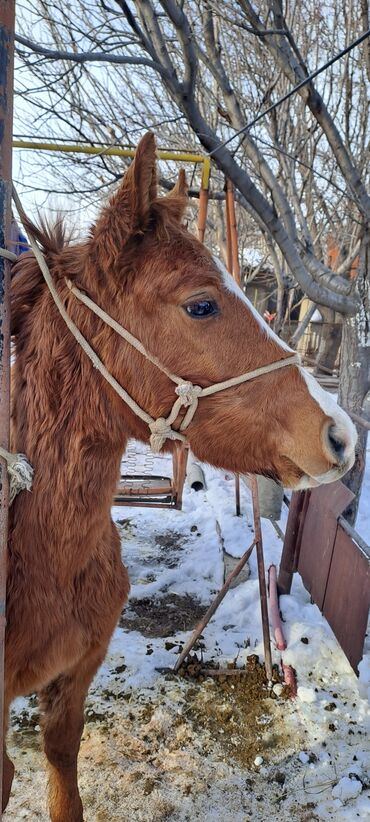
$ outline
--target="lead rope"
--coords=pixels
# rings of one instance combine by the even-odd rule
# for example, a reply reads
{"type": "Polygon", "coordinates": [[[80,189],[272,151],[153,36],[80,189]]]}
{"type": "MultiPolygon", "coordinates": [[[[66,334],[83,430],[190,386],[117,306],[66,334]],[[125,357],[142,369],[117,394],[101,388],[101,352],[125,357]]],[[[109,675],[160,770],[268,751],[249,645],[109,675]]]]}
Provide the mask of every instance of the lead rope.
{"type": "MultiPolygon", "coordinates": [[[[300,364],[300,358],[296,354],[225,381],[203,388],[173,374],[153,355],[146,350],[143,344],[68,280],[66,282],[69,291],[160,370],[176,385],[175,392],[177,397],[168,416],[155,419],[141,408],[109,372],[68,314],[56,288],[45,259],[32,234],[28,231],[29,242],[54,301],[60,313],[74,337],[90,359],[93,365],[134,413],[147,424],[151,432],[150,443],[152,450],[156,453],[161,449],[166,439],[186,441],[183,431],[187,428],[194,416],[200,397],[209,395],[246,382],[266,373],[295,364],[300,364]],[[183,406],[188,409],[178,431],[171,428],[183,406]]],[[[23,225],[26,216],[19,198],[13,186],[13,198],[23,225]]]]}

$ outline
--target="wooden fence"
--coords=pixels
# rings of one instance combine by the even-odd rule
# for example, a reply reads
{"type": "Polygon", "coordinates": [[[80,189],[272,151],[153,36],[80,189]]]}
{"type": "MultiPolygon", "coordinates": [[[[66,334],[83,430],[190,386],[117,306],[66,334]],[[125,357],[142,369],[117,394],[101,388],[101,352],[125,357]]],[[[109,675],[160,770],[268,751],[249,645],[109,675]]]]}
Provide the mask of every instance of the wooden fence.
{"type": "Polygon", "coordinates": [[[352,492],[339,481],[331,485],[292,494],[278,581],[279,594],[286,594],[290,592],[293,574],[299,571],[305,587],[329,623],[338,641],[356,673],[362,656],[368,621],[370,602],[370,548],[342,516],[353,497],[352,492]]]}

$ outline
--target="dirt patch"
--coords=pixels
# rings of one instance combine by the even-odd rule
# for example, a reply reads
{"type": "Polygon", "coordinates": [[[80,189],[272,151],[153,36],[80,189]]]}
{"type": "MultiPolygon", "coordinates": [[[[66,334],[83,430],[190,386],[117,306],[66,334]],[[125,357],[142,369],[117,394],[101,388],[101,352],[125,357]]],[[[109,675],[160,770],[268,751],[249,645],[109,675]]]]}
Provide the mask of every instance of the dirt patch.
{"type": "MultiPolygon", "coordinates": [[[[274,702],[276,698],[267,685],[265,668],[259,661],[257,655],[250,655],[244,668],[233,671],[232,675],[215,672],[215,675],[206,675],[207,668],[194,656],[182,672],[187,679],[195,677],[194,687],[187,689],[187,703],[184,714],[196,729],[208,732],[211,738],[218,741],[229,757],[239,764],[251,768],[257,755],[267,761],[286,740],[281,728],[281,723],[277,722],[274,702]]],[[[277,669],[273,672],[275,681],[280,681],[277,669]]]]}
{"type": "Polygon", "coordinates": [[[159,558],[160,564],[170,568],[175,568],[177,565],[179,556],[183,549],[184,545],[184,534],[174,531],[167,531],[155,535],[154,542],[156,549],[160,551],[160,556],[159,558]]]}
{"type": "Polygon", "coordinates": [[[130,599],[128,608],[122,613],[119,624],[123,629],[139,631],[146,637],[163,637],[174,636],[177,632],[192,630],[205,613],[208,607],[189,595],[168,594],[162,597],[135,599],[130,599]]]}

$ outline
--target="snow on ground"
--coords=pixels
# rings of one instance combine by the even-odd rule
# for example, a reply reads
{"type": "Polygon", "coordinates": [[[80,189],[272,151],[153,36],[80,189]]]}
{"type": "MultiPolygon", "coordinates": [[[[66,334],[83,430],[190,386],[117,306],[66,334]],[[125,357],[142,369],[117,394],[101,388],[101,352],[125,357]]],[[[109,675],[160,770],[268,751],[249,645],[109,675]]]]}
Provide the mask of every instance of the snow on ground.
{"type": "MultiPolygon", "coordinates": [[[[282,597],[280,603],[288,646],[283,661],[294,666],[298,676],[298,696],[294,701],[283,694],[270,696],[258,682],[258,668],[253,655],[263,656],[258,583],[255,556],[250,559],[250,578],[230,591],[205,631],[197,655],[225,666],[232,660],[243,666],[249,656],[250,677],[223,683],[208,677],[200,681],[177,677],[169,673],[186,638],[223,582],[222,540],[226,551],[239,557],[253,540],[251,503],[247,489],[242,486],[242,518],[234,515],[234,481],[226,474],[206,468],[207,490],[203,492],[185,491],[183,510],[113,508],[113,515],[121,531],[124,560],[129,569],[132,585],[129,605],[112,639],[109,653],[90,690],[80,757],[80,783],[86,822],[194,822],[248,822],[332,820],[339,822],[370,819],[370,709],[364,685],[360,693],[357,679],[325,621],[296,576],[291,595],[282,597]]],[[[5,820],[47,820],[46,781],[35,702],[33,697],[14,704],[9,748],[18,772],[5,820]]],[[[279,563],[282,544],[270,522],[263,520],[265,564],[279,563]]],[[[369,500],[370,474],[368,470],[357,530],[369,541],[370,535],[369,500]]],[[[273,649],[273,660],[279,665],[281,654],[273,649]]],[[[370,672],[370,653],[362,667],[370,672]]]]}

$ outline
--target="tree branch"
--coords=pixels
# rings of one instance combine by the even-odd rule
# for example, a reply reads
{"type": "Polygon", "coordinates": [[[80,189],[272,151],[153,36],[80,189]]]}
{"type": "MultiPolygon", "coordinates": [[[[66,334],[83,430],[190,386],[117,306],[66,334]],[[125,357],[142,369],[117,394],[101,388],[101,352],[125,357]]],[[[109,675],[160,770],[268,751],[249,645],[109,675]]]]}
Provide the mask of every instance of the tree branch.
{"type": "MultiPolygon", "coordinates": [[[[335,156],[344,178],[355,198],[361,212],[369,221],[370,217],[370,198],[358,172],[342,140],[339,132],[321,96],[311,81],[302,87],[298,92],[321,127],[335,156]]],[[[272,0],[270,4],[275,18],[283,22],[287,37],[272,36],[264,41],[265,45],[274,56],[280,68],[288,79],[294,84],[301,82],[307,77],[309,73],[296,45],[293,37],[276,3],[272,0]]],[[[261,31],[265,28],[249,0],[237,0],[250,23],[261,31]]]]}
{"type": "Polygon", "coordinates": [[[36,54],[40,54],[48,59],[55,60],[66,60],[81,64],[91,62],[100,62],[125,65],[139,65],[148,66],[163,75],[166,73],[164,67],[159,63],[142,56],[138,57],[127,55],[122,55],[112,54],[105,52],[97,52],[93,51],[87,52],[70,52],[51,49],[40,45],[16,33],[15,38],[16,42],[28,48],[36,54]]]}

